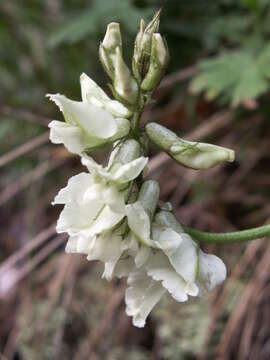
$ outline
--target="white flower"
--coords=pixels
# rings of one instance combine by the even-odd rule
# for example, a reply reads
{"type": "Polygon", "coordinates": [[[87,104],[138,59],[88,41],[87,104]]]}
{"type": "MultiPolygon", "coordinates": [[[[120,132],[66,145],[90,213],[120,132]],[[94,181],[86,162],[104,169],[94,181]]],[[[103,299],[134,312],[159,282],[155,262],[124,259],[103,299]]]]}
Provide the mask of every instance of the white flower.
{"type": "Polygon", "coordinates": [[[146,319],[155,305],[156,305],[167,290],[176,301],[180,302],[184,302],[188,300],[188,296],[198,296],[198,289],[203,285],[205,293],[211,290],[225,279],[226,275],[226,270],[222,261],[217,256],[206,254],[200,250],[198,270],[198,278],[196,283],[187,283],[171,264],[165,254],[161,251],[151,251],[147,262],[142,267],[138,268],[132,264],[130,260],[123,260],[118,263],[115,270],[115,274],[119,276],[128,276],[127,282],[129,286],[127,289],[125,298],[127,315],[132,316],[134,326],[141,327],[145,326],[146,319]]]}
{"type": "Polygon", "coordinates": [[[200,291],[200,295],[203,295],[208,292],[213,290],[216,286],[222,283],[226,278],[226,267],[222,260],[216,256],[212,254],[207,254],[200,250],[199,253],[199,268],[197,281],[199,286],[200,291]]]}
{"type": "Polygon", "coordinates": [[[50,138],[52,142],[58,144],[63,143],[70,152],[80,154],[85,150],[93,148],[104,144],[108,142],[112,142],[125,136],[129,133],[130,127],[130,122],[126,119],[130,114],[129,110],[119,102],[110,99],[98,85],[85,74],[82,74],[80,79],[81,83],[82,102],[73,101],[60,94],[48,94],[49,99],[54,101],[63,113],[66,122],[53,120],[49,125],[50,129],[50,138]]]}
{"type": "Polygon", "coordinates": [[[70,236],[66,249],[67,252],[73,252],[87,254],[88,260],[99,260],[105,262],[105,268],[103,276],[107,279],[111,279],[113,275],[115,265],[123,253],[132,248],[130,244],[137,245],[136,239],[132,242],[130,238],[122,239],[123,233],[126,234],[127,223],[122,221],[126,214],[125,205],[125,201],[129,193],[132,180],[136,178],[145,167],[148,159],[144,157],[135,158],[140,154],[139,149],[139,144],[134,140],[128,140],[119,145],[111,155],[108,167],[103,167],[98,164],[91,158],[86,155],[82,156],[82,163],[87,166],[90,173],[82,173],[75,176],[70,179],[67,186],[61,190],[55,198],[54,204],[65,204],[64,208],[61,213],[57,225],[57,232],[67,232],[70,236]]]}
{"type": "Polygon", "coordinates": [[[150,237],[151,231],[151,222],[149,216],[144,209],[140,201],[138,201],[132,204],[126,205],[126,212],[128,220],[128,223],[129,227],[133,233],[139,240],[143,244],[148,246],[152,246],[153,245],[153,241],[150,237]]]}
{"type": "Polygon", "coordinates": [[[140,327],[144,327],[147,317],[150,313],[153,308],[160,300],[162,296],[166,291],[161,285],[160,283],[153,280],[142,270],[134,270],[129,276],[127,281],[128,287],[125,295],[126,311],[127,315],[132,317],[132,321],[134,326],[140,327]]]}
{"type": "Polygon", "coordinates": [[[81,90],[81,94],[83,103],[88,103],[92,105],[95,105],[102,108],[106,110],[110,113],[117,118],[128,118],[131,114],[129,110],[121,103],[115,100],[111,100],[101,88],[89,77],[84,73],[80,76],[81,90]]]}
{"type": "Polygon", "coordinates": [[[145,167],[149,159],[145,157],[140,157],[129,162],[125,164],[121,164],[120,162],[110,163],[112,162],[110,159],[108,166],[104,167],[96,163],[90,156],[84,155],[82,158],[82,164],[86,166],[91,173],[95,173],[101,177],[107,180],[117,184],[122,184],[127,183],[134,179],[138,177],[138,176],[142,171],[145,167]]]}
{"type": "Polygon", "coordinates": [[[110,229],[120,222],[125,215],[125,205],[124,192],[120,192],[116,187],[103,181],[96,182],[91,174],[81,173],[69,179],[67,186],[61,190],[55,198],[54,204],[65,204],[64,208],[61,213],[57,223],[57,232],[66,232],[70,235],[80,235],[86,237],[90,237],[110,229]]]}
{"type": "Polygon", "coordinates": [[[106,280],[111,280],[115,267],[123,252],[125,248],[125,243],[123,240],[121,235],[116,232],[108,231],[106,233],[89,237],[80,236],[80,235],[70,237],[67,243],[66,248],[66,253],[77,253],[86,254],[88,261],[97,260],[104,262],[105,268],[102,277],[108,279],[106,280]]]}
{"type": "MultiPolygon", "coordinates": [[[[133,317],[133,325],[140,327],[144,326],[146,318],[152,309],[164,293],[166,289],[176,301],[181,302],[187,301],[189,296],[196,296],[212,290],[214,287],[223,282],[226,276],[226,269],[224,263],[217,257],[213,255],[209,255],[200,250],[197,245],[188,234],[185,234],[180,225],[170,224],[167,218],[163,218],[158,213],[152,225],[149,217],[142,205],[138,202],[127,206],[128,223],[132,231],[142,244],[136,255],[133,268],[128,270],[126,274],[122,271],[121,275],[128,275],[128,283],[129,287],[126,294],[127,314],[133,317]],[[155,248],[146,253],[144,244],[150,245],[155,248]],[[139,256],[140,251],[143,255],[139,256]],[[138,262],[138,255],[140,259],[138,262]]],[[[114,273],[119,274],[118,267],[114,273]]]]}

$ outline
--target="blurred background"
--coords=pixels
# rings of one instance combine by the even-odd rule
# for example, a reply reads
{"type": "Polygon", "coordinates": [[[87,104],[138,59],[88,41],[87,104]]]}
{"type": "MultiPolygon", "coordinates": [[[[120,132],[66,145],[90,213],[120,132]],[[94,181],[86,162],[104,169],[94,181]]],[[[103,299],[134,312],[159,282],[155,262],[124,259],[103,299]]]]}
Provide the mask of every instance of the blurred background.
{"type": "Polygon", "coordinates": [[[49,144],[47,125],[51,119],[62,119],[61,113],[45,98],[45,94],[60,92],[73,99],[80,99],[79,75],[84,71],[107,90],[107,80],[98,61],[98,46],[104,35],[107,23],[114,20],[121,23],[126,61],[130,61],[140,17],[149,20],[155,11],[162,5],[161,32],[166,36],[171,54],[168,72],[143,116],[142,122],[156,121],[173,129],[189,140],[201,140],[233,148],[237,155],[235,163],[217,167],[207,172],[188,170],[174,164],[167,156],[152,149],[148,176],[160,182],[162,200],[172,202],[179,221],[199,229],[213,231],[228,231],[261,225],[270,221],[270,101],[270,0],[170,0],[164,1],[139,0],[0,0],[0,278],[0,359],[32,360],[43,359],[173,360],[190,359],[270,359],[270,240],[264,239],[245,244],[204,248],[222,257],[228,268],[228,280],[207,298],[193,300],[185,304],[176,303],[168,296],[155,308],[144,329],[135,329],[124,311],[124,282],[107,282],[100,277],[103,267],[98,263],[88,263],[84,256],[64,254],[65,237],[55,234],[55,223],[61,208],[49,205],[58,190],[66,184],[68,178],[82,170],[78,157],[69,155],[63,147],[49,144]]]}

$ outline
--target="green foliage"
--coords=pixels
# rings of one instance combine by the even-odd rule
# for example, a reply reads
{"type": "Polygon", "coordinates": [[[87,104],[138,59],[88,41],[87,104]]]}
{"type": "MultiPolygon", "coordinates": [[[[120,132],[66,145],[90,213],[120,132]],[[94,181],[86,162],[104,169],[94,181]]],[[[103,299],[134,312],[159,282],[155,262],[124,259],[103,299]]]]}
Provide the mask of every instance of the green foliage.
{"type": "Polygon", "coordinates": [[[204,90],[207,100],[213,100],[219,96],[224,101],[230,102],[232,106],[236,106],[248,100],[256,98],[266,92],[269,88],[270,84],[268,80],[269,76],[270,52],[270,46],[268,46],[257,55],[251,52],[242,50],[234,52],[229,52],[221,56],[200,62],[199,75],[191,82],[191,91],[196,94],[204,90]]]}
{"type": "Polygon", "coordinates": [[[233,106],[237,106],[249,100],[254,100],[269,90],[270,86],[269,78],[270,58],[269,32],[267,25],[270,14],[270,5],[262,1],[243,0],[243,9],[239,8],[238,14],[229,14],[217,18],[210,28],[210,33],[215,34],[212,37],[212,42],[216,47],[218,44],[218,38],[225,40],[226,44],[224,49],[224,42],[220,44],[217,55],[212,56],[208,59],[200,61],[198,74],[191,83],[190,89],[193,94],[204,92],[206,99],[211,100],[218,98],[224,103],[228,102],[233,106]]]}
{"type": "Polygon", "coordinates": [[[91,7],[88,8],[74,18],[72,15],[69,20],[68,20],[56,31],[51,34],[48,42],[51,47],[54,47],[64,42],[73,43],[81,40],[87,36],[96,36],[98,30],[103,30],[110,21],[115,21],[120,22],[123,27],[130,33],[134,35],[138,27],[138,24],[141,18],[148,18],[153,14],[154,8],[152,7],[141,9],[135,7],[131,0],[116,0],[112,1],[104,0],[95,0],[91,7]]]}

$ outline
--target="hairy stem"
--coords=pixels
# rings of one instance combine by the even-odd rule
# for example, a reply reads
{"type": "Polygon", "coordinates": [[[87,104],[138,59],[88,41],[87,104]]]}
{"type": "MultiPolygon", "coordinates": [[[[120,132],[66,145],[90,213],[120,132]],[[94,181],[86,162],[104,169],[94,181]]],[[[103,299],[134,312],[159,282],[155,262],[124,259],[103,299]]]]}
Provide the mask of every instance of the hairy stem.
{"type": "Polygon", "coordinates": [[[189,227],[183,226],[184,230],[197,241],[205,243],[222,244],[228,244],[232,243],[243,242],[257,239],[265,237],[270,237],[270,224],[258,227],[250,229],[240,231],[225,233],[215,233],[199,231],[189,227]]]}

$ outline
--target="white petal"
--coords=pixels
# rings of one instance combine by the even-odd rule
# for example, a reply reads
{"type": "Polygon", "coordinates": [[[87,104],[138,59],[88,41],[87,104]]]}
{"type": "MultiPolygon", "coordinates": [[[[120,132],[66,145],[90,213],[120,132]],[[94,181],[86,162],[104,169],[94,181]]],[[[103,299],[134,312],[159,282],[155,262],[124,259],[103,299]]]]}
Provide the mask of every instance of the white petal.
{"type": "Polygon", "coordinates": [[[198,296],[198,287],[194,284],[190,284],[184,281],[184,280],[180,275],[176,273],[175,269],[172,267],[167,258],[161,251],[159,251],[151,256],[146,266],[147,274],[157,281],[161,281],[163,287],[167,289],[174,299],[179,302],[183,302],[188,300],[188,295],[194,296],[198,296]]]}
{"type": "Polygon", "coordinates": [[[102,201],[97,200],[97,201],[83,204],[71,203],[66,204],[59,217],[56,228],[58,233],[67,232],[71,235],[75,235],[79,232],[88,231],[85,229],[89,229],[95,221],[94,220],[98,213],[100,212],[104,205],[102,201]]]}
{"type": "Polygon", "coordinates": [[[122,246],[123,251],[126,251],[128,254],[129,255],[133,257],[136,257],[137,254],[139,249],[139,244],[135,236],[132,232],[129,232],[128,234],[123,241],[122,246]]]}
{"type": "Polygon", "coordinates": [[[105,101],[111,100],[109,98],[103,90],[88,76],[84,73],[82,73],[80,77],[81,91],[82,101],[84,102],[88,102],[92,105],[92,98],[96,98],[105,101]]]}
{"type": "Polygon", "coordinates": [[[79,202],[83,201],[83,199],[84,195],[87,190],[93,183],[93,179],[91,174],[85,173],[81,173],[79,174],[74,176],[69,179],[68,182],[67,186],[59,191],[54,200],[53,204],[65,204],[71,202],[79,202]]]}
{"type": "Polygon", "coordinates": [[[148,246],[144,246],[146,245],[141,244],[134,259],[136,266],[139,268],[146,264],[147,260],[148,262],[149,257],[151,254],[151,248],[148,246]]]}
{"type": "Polygon", "coordinates": [[[124,216],[124,214],[118,213],[112,211],[109,206],[105,206],[98,216],[93,222],[89,228],[82,231],[82,234],[87,237],[89,236],[93,236],[95,235],[111,229],[121,221],[124,216]]]}
{"type": "Polygon", "coordinates": [[[86,166],[90,173],[97,173],[101,176],[107,178],[105,179],[110,178],[111,175],[110,174],[107,169],[108,168],[105,168],[101,165],[96,162],[93,158],[85,154],[81,157],[81,161],[84,166],[86,166]]]}
{"type": "Polygon", "coordinates": [[[130,128],[130,121],[126,119],[122,118],[116,118],[114,119],[117,127],[117,130],[115,134],[110,139],[110,141],[114,141],[124,137],[129,134],[130,128]]]}
{"type": "Polygon", "coordinates": [[[109,205],[112,211],[121,213],[125,214],[125,202],[123,194],[119,192],[115,186],[106,184],[104,183],[96,183],[89,187],[85,193],[84,200],[87,202],[98,199],[102,199],[103,203],[109,205]]]}
{"type": "Polygon", "coordinates": [[[87,203],[98,200],[102,201],[102,203],[104,203],[102,195],[102,191],[103,192],[105,187],[107,187],[102,183],[96,182],[88,186],[88,187],[84,193],[84,195],[82,201],[83,203],[87,203]]]}
{"type": "Polygon", "coordinates": [[[225,280],[226,276],[226,267],[222,260],[216,256],[211,254],[207,254],[200,250],[199,255],[199,267],[198,284],[199,282],[201,292],[204,293],[213,290],[216,286],[220,284],[225,280]]]}
{"type": "Polygon", "coordinates": [[[125,215],[125,201],[123,195],[113,186],[108,186],[103,190],[102,195],[103,201],[110,207],[112,211],[125,215]]]}
{"type": "Polygon", "coordinates": [[[99,260],[104,262],[106,266],[105,267],[105,271],[103,275],[107,280],[111,280],[114,268],[122,253],[121,245],[122,239],[120,236],[116,236],[110,233],[105,235],[96,236],[94,241],[92,242],[89,250],[87,260],[99,260]]]}
{"type": "Polygon", "coordinates": [[[130,115],[129,111],[124,105],[119,102],[115,100],[111,100],[101,88],[89,77],[84,73],[80,77],[81,86],[82,100],[87,103],[105,108],[109,112],[113,115],[117,117],[126,117],[130,115]]]}
{"type": "Polygon", "coordinates": [[[83,155],[82,160],[82,164],[88,168],[89,172],[93,173],[93,171],[97,173],[108,180],[113,181],[120,184],[129,182],[134,179],[137,178],[148,162],[148,158],[142,157],[136,159],[126,164],[113,167],[112,171],[108,171],[109,167],[104,168],[100,164],[96,163],[94,159],[86,155],[83,155]]]}
{"type": "Polygon", "coordinates": [[[115,171],[116,172],[112,174],[112,180],[117,182],[120,183],[125,183],[130,181],[138,177],[139,175],[145,167],[148,161],[148,158],[144,157],[140,157],[128,163],[123,165],[115,171]]]}
{"type": "Polygon", "coordinates": [[[106,279],[107,281],[111,281],[114,275],[114,270],[117,263],[118,262],[108,262],[104,263],[104,270],[102,276],[102,278],[106,279]]]}
{"type": "Polygon", "coordinates": [[[51,130],[50,131],[50,139],[52,143],[57,144],[62,144],[72,153],[79,154],[94,143],[91,139],[87,139],[85,132],[78,127],[64,122],[54,120],[54,121],[50,122],[48,126],[51,130]]]}
{"type": "Polygon", "coordinates": [[[190,283],[194,283],[196,279],[197,268],[198,260],[198,256],[197,245],[193,241],[189,235],[185,234],[179,234],[173,230],[168,228],[162,228],[153,226],[152,230],[153,232],[153,238],[168,257],[171,264],[179,275],[181,275],[186,282],[190,283]]]}
{"type": "Polygon", "coordinates": [[[91,248],[91,243],[93,240],[93,238],[89,238],[87,239],[81,236],[70,236],[66,245],[65,251],[68,253],[73,253],[88,254],[89,250],[90,246],[91,248]]]}
{"type": "Polygon", "coordinates": [[[165,291],[160,284],[155,282],[148,277],[147,276],[144,271],[138,270],[131,273],[128,278],[128,283],[129,287],[127,288],[125,297],[126,307],[126,314],[133,317],[133,325],[139,327],[143,327],[145,323],[147,317],[153,308],[160,300],[165,291]]]}
{"type": "Polygon", "coordinates": [[[107,167],[107,169],[111,169],[110,168],[112,165],[115,159],[115,158],[119,151],[121,147],[122,146],[118,146],[122,143],[118,140],[113,143],[113,149],[110,155],[107,167]]]}
{"type": "Polygon", "coordinates": [[[117,117],[121,117],[125,118],[130,116],[131,113],[130,112],[123,104],[115,100],[111,100],[107,102],[104,105],[107,111],[108,111],[112,114],[117,117]]]}
{"type": "Polygon", "coordinates": [[[140,202],[137,202],[133,204],[126,205],[126,213],[128,220],[128,224],[130,228],[133,232],[140,240],[143,243],[147,245],[151,245],[152,243],[150,236],[151,226],[150,219],[148,215],[145,211],[143,207],[140,202]]]}
{"type": "Polygon", "coordinates": [[[70,100],[64,96],[59,94],[53,95],[48,95],[52,101],[54,101],[59,107],[62,112],[63,112],[66,122],[72,125],[77,125],[86,132],[88,136],[95,137],[99,139],[106,139],[111,137],[116,134],[117,130],[117,125],[112,115],[98,106],[88,104],[88,103],[79,102],[70,100]]]}
{"type": "Polygon", "coordinates": [[[134,260],[130,257],[129,257],[125,259],[120,259],[117,263],[114,269],[114,271],[112,275],[117,277],[119,278],[126,277],[135,269],[134,260]]]}
{"type": "Polygon", "coordinates": [[[95,240],[91,243],[91,247],[89,250],[88,256],[88,260],[99,260],[105,262],[118,260],[122,252],[121,249],[121,243],[122,239],[120,236],[116,236],[110,233],[102,235],[96,236],[95,235],[95,240]]]}

